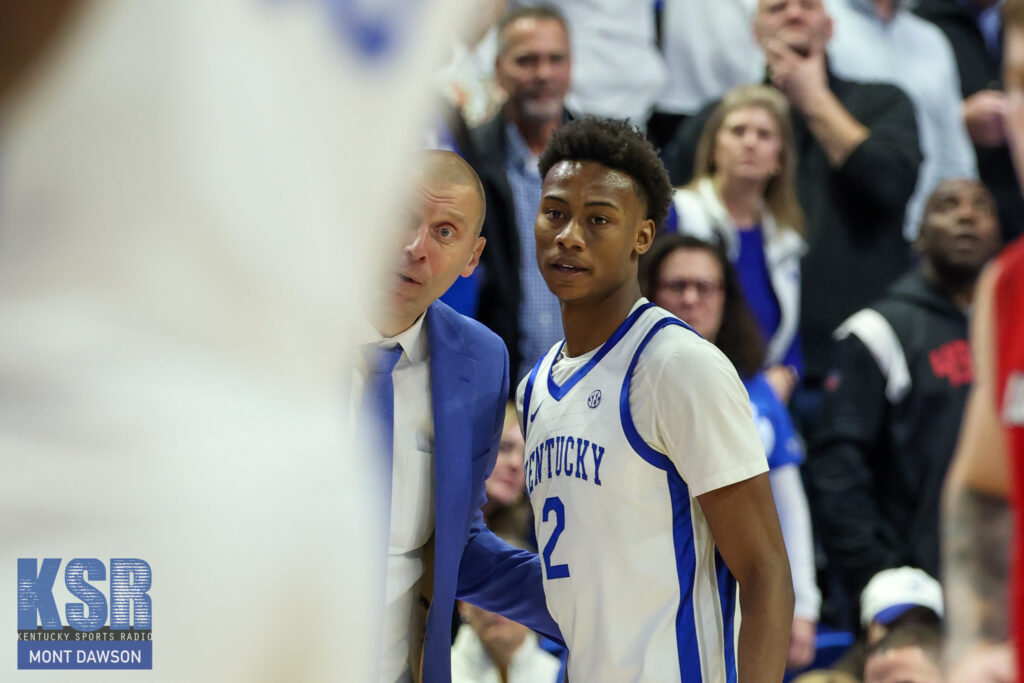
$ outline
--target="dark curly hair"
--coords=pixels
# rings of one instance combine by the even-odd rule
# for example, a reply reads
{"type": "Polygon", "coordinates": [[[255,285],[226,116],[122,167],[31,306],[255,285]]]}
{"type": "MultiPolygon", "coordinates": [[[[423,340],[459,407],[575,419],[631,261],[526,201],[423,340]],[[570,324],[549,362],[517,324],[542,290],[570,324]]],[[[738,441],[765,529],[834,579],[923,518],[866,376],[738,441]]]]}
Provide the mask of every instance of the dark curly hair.
{"type": "Polygon", "coordinates": [[[656,231],[661,229],[667,217],[671,199],[672,187],[667,173],[654,147],[638,130],[624,121],[588,117],[567,122],[553,134],[537,163],[542,179],[552,167],[563,161],[592,161],[625,174],[633,180],[638,196],[646,203],[646,218],[654,220],[656,231]]]}
{"type": "Polygon", "coordinates": [[[641,258],[641,289],[646,297],[657,303],[658,285],[662,266],[666,258],[677,250],[682,249],[705,251],[717,261],[723,275],[724,303],[721,325],[714,343],[734,365],[739,375],[745,379],[762,371],[765,360],[765,346],[763,336],[756,320],[744,296],[735,267],[730,263],[721,246],[688,235],[678,234],[667,234],[657,240],[651,250],[641,258]]]}

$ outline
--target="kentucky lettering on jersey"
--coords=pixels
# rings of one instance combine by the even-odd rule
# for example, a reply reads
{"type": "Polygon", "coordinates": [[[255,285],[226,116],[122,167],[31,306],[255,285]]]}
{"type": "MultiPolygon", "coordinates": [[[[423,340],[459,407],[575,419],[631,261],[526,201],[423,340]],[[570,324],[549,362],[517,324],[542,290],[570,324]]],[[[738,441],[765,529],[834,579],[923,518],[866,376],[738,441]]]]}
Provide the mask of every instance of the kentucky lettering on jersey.
{"type": "MultiPolygon", "coordinates": [[[[547,604],[570,648],[569,680],[596,681],[736,681],[735,650],[738,629],[736,584],[716,549],[696,495],[767,470],[767,462],[749,414],[749,401],[737,376],[725,357],[671,314],[641,299],[630,315],[600,348],[581,358],[560,360],[561,343],[548,352],[518,389],[526,441],[525,479],[534,513],[547,604]],[[699,452],[685,454],[693,482],[687,482],[671,457],[649,445],[634,426],[630,395],[635,370],[666,354],[683,354],[695,364],[722,363],[734,384],[728,397],[743,411],[738,419],[750,433],[724,445],[709,437],[706,444],[696,437],[690,439],[699,452]]],[[[716,387],[700,386],[690,394],[697,405],[716,399],[716,387]]]]}
{"type": "Polygon", "coordinates": [[[548,438],[527,455],[525,463],[526,486],[529,493],[545,478],[566,476],[592,482],[595,486],[601,486],[600,470],[605,451],[604,447],[586,438],[560,435],[548,438]],[[588,462],[590,466],[591,476],[588,477],[588,462]]]}

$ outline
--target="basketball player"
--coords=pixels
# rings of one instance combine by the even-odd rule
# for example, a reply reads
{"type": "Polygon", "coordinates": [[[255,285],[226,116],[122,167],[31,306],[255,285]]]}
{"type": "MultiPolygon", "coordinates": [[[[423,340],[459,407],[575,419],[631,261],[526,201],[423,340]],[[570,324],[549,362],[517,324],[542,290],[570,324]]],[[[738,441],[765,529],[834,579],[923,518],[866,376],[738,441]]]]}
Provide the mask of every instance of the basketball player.
{"type": "Polygon", "coordinates": [[[647,251],[669,205],[670,182],[654,150],[637,131],[620,122],[585,118],[565,125],[553,136],[538,163],[544,181],[535,230],[537,261],[547,285],[560,300],[565,339],[546,354],[519,387],[518,398],[527,447],[525,470],[542,560],[546,601],[569,646],[568,678],[579,681],[737,681],[778,681],[783,676],[793,607],[792,582],[768,480],[766,459],[751,417],[747,395],[729,360],[674,316],[642,299],[637,277],[639,255],[647,251]],[[737,612],[737,579],[743,622],[737,612]]]}
{"type": "MultiPolygon", "coordinates": [[[[960,437],[947,483],[944,526],[944,581],[948,604],[947,657],[951,664],[950,683],[983,683],[1024,680],[1024,504],[1020,499],[1024,478],[1024,265],[1024,241],[1018,237],[980,277],[971,332],[976,377],[966,407],[960,437]],[[1007,502],[1015,487],[1013,517],[1007,502]],[[1013,559],[1008,558],[1013,525],[1013,559]],[[1015,633],[1015,648],[1009,646],[1009,633],[1015,633]],[[1013,577],[1008,581],[1009,567],[1013,566],[1013,577]]],[[[1024,181],[1024,0],[1006,0],[1003,8],[1004,82],[1007,94],[1006,129],[1019,179],[1024,181]]]]}

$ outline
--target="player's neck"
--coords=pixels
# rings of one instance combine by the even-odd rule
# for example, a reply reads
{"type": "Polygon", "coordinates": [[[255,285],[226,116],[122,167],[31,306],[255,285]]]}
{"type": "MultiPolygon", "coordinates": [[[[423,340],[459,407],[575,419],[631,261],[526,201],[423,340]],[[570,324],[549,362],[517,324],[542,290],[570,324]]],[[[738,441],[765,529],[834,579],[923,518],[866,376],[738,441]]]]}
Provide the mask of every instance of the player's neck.
{"type": "Polygon", "coordinates": [[[570,357],[577,357],[599,347],[607,340],[628,316],[630,311],[641,296],[639,284],[635,281],[596,301],[561,302],[562,323],[565,336],[565,354],[570,357]]]}

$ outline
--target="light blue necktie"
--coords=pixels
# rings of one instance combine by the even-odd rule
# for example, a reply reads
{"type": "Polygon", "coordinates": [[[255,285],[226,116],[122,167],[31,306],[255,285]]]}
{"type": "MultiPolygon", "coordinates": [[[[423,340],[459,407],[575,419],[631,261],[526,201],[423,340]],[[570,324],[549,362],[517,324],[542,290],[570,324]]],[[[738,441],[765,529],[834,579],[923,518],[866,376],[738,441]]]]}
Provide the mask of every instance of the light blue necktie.
{"type": "Polygon", "coordinates": [[[385,464],[388,480],[390,480],[393,457],[394,413],[394,386],[392,372],[402,353],[401,346],[385,347],[378,345],[366,345],[361,348],[365,358],[366,375],[365,386],[360,414],[362,426],[366,434],[371,436],[371,442],[378,445],[385,464]]]}
{"type": "Polygon", "coordinates": [[[386,348],[377,344],[368,344],[362,348],[362,354],[366,358],[367,378],[366,387],[362,393],[362,407],[360,413],[363,423],[368,429],[367,433],[375,435],[374,442],[378,443],[384,457],[391,462],[394,445],[394,381],[391,374],[401,355],[401,347],[397,345],[386,348]]]}

